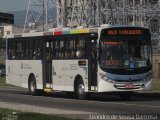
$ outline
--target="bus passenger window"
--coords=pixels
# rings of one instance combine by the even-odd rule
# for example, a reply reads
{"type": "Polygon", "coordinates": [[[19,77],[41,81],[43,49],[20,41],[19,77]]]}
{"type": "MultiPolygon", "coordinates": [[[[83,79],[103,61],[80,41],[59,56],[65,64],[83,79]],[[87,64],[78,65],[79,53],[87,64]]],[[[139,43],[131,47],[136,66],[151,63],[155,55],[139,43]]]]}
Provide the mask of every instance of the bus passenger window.
{"type": "Polygon", "coordinates": [[[12,51],[13,50],[9,49],[8,54],[8,58],[11,59],[12,57],[12,51]]]}
{"type": "Polygon", "coordinates": [[[81,49],[79,49],[76,53],[77,58],[84,58],[84,51],[81,49]]]}
{"type": "Polygon", "coordinates": [[[16,57],[16,50],[13,50],[12,53],[12,59],[15,59],[16,57]]]}
{"type": "Polygon", "coordinates": [[[41,57],[41,51],[39,47],[37,50],[37,58],[40,59],[41,57]]]}
{"type": "Polygon", "coordinates": [[[76,56],[76,55],[75,51],[71,51],[71,58],[73,58],[73,60],[76,56]]]}
{"type": "Polygon", "coordinates": [[[35,49],[34,54],[34,59],[40,59],[41,57],[41,52],[40,48],[36,48],[38,49],[35,49]]]}
{"type": "Polygon", "coordinates": [[[68,52],[65,52],[64,54],[65,56],[63,57],[68,58],[68,52]]]}
{"type": "Polygon", "coordinates": [[[54,56],[56,59],[59,58],[59,54],[57,50],[55,50],[55,52],[54,56]]]}
{"type": "Polygon", "coordinates": [[[28,58],[29,54],[29,49],[26,49],[25,56],[25,58],[28,58]]]}
{"type": "Polygon", "coordinates": [[[70,59],[71,59],[71,53],[69,52],[67,52],[67,58],[70,59]]]}

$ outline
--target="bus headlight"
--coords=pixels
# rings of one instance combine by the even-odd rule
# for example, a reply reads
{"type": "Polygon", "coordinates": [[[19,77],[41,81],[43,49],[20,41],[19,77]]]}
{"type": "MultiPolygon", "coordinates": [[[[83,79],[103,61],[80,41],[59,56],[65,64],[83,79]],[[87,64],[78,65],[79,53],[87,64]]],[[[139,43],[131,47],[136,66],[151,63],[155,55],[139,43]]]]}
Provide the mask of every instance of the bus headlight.
{"type": "Polygon", "coordinates": [[[113,81],[112,80],[107,78],[106,74],[100,73],[100,77],[104,80],[108,82],[113,83],[113,81]]]}
{"type": "Polygon", "coordinates": [[[150,73],[146,75],[144,79],[144,82],[147,82],[151,80],[151,73],[150,73]]]}

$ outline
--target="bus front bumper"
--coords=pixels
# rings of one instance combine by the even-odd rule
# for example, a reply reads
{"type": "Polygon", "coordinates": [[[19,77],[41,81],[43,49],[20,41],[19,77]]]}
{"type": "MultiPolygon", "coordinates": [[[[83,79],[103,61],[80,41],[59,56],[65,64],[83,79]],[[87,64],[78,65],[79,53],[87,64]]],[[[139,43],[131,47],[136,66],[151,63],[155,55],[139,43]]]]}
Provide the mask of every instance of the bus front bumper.
{"type": "Polygon", "coordinates": [[[98,92],[109,92],[124,91],[151,91],[153,87],[153,81],[151,78],[151,80],[146,82],[142,81],[136,82],[118,82],[114,81],[110,82],[104,80],[100,80],[98,84],[98,92]]]}

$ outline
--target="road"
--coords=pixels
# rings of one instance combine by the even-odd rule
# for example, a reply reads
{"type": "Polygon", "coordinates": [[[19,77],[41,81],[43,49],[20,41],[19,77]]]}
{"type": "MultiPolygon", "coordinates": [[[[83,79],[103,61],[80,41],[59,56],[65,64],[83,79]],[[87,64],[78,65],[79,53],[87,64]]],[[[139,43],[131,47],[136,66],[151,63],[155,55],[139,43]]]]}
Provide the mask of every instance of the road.
{"type": "MultiPolygon", "coordinates": [[[[160,94],[157,93],[153,94],[149,93],[145,94],[139,93],[135,94],[131,100],[129,101],[121,101],[118,96],[109,94],[103,94],[99,95],[95,94],[91,96],[88,100],[77,100],[73,98],[67,96],[63,93],[56,93],[50,94],[46,96],[33,96],[29,95],[27,90],[25,89],[13,87],[1,87],[0,90],[0,107],[6,107],[2,105],[3,103],[9,105],[13,108],[14,104],[21,106],[24,110],[25,111],[27,111],[27,107],[29,108],[32,113],[31,107],[34,108],[38,109],[40,113],[44,113],[53,114],[93,114],[97,113],[102,114],[110,114],[108,115],[117,114],[128,115],[143,114],[141,115],[155,114],[160,115],[160,94]]],[[[34,112],[38,112],[38,111],[32,111],[34,112]]]]}

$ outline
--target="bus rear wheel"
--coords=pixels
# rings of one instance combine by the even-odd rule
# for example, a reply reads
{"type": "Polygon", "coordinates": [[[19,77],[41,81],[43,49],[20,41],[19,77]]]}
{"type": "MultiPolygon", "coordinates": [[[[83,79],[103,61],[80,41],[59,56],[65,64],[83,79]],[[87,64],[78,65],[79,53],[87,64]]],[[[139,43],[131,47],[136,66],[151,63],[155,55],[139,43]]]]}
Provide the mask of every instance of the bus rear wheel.
{"type": "Polygon", "coordinates": [[[80,78],[80,80],[78,80],[76,90],[77,98],[81,100],[83,100],[87,98],[87,93],[85,91],[85,87],[83,82],[80,78]]]}
{"type": "Polygon", "coordinates": [[[29,90],[29,93],[32,95],[37,95],[36,82],[35,77],[33,76],[31,76],[29,82],[29,88],[28,86],[29,90]]]}

